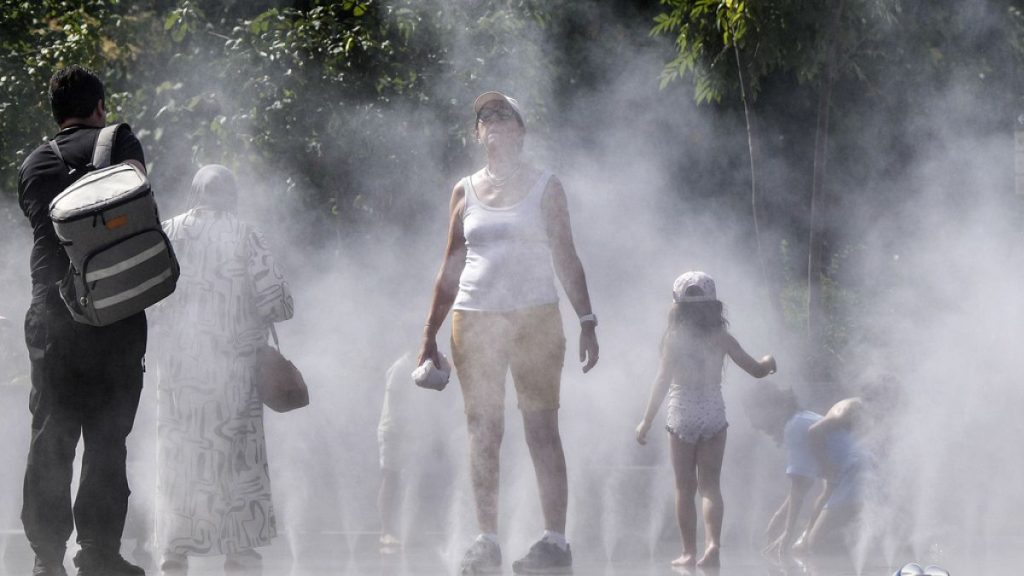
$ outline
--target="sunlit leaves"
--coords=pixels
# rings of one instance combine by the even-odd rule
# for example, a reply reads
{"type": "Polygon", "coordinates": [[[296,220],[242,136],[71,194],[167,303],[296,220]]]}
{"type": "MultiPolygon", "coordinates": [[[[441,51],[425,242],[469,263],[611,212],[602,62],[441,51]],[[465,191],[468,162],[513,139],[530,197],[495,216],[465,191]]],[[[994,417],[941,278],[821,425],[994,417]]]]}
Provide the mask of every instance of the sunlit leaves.
{"type": "Polygon", "coordinates": [[[724,53],[735,43],[742,42],[746,35],[748,16],[745,2],[730,0],[661,0],[666,10],[655,17],[651,34],[657,36],[673,36],[677,54],[665,66],[660,76],[660,84],[664,89],[668,84],[691,74],[695,85],[695,97],[698,102],[719,102],[727,85],[722,76],[729,73],[728,64],[720,65],[719,61],[724,53]]]}
{"type": "Polygon", "coordinates": [[[164,30],[170,33],[172,39],[176,42],[182,42],[190,32],[194,32],[205,19],[202,10],[191,1],[185,0],[178,8],[171,11],[164,19],[164,30]]]}
{"type": "Polygon", "coordinates": [[[112,89],[108,99],[112,102],[124,100],[125,94],[116,90],[117,82],[124,74],[136,54],[135,45],[127,36],[131,23],[124,22],[123,6],[118,1],[94,2],[75,2],[67,0],[37,0],[20,2],[5,2],[0,13],[0,102],[0,185],[5,191],[16,190],[16,168],[28,153],[51,130],[52,122],[46,99],[46,82],[57,67],[73,63],[108,69],[112,89]]]}

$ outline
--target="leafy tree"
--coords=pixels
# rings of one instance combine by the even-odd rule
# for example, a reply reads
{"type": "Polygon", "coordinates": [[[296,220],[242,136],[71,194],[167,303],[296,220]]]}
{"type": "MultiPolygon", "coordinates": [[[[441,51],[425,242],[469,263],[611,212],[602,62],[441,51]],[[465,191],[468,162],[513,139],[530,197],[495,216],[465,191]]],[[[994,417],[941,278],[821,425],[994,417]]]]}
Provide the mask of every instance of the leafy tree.
{"type": "MultiPolygon", "coordinates": [[[[758,99],[766,85],[788,89],[787,105],[800,109],[794,115],[816,118],[810,193],[806,272],[802,290],[775,288],[771,275],[765,274],[769,294],[804,294],[804,308],[787,306],[787,317],[802,316],[813,359],[827,349],[836,358],[836,342],[846,330],[837,323],[838,313],[828,310],[829,294],[839,294],[840,288],[829,277],[836,269],[830,262],[840,250],[833,246],[835,217],[827,214],[826,160],[829,154],[829,126],[834,123],[837,108],[853,116],[838,119],[854,135],[858,113],[894,118],[890,137],[894,144],[903,141],[899,126],[923,97],[952,83],[955,78],[1011,108],[1021,97],[1021,11],[1011,0],[984,0],[968,10],[954,0],[832,0],[826,3],[801,0],[744,1],[740,0],[662,0],[663,10],[655,19],[652,34],[673,36],[676,51],[661,73],[662,87],[686,76],[692,79],[696,101],[715,105],[741,100],[747,120],[755,236],[760,237],[758,175],[761,169],[758,99]],[[813,100],[794,97],[806,87],[818,94],[813,100]],[[897,91],[884,88],[895,81],[900,83],[897,91]]],[[[828,368],[819,364],[814,371],[827,374],[828,368]]]]}
{"type": "MultiPolygon", "coordinates": [[[[559,127],[560,113],[582,95],[600,92],[613,80],[605,59],[633,41],[632,30],[653,25],[656,43],[671,36],[675,49],[661,75],[664,87],[684,77],[693,82],[695,100],[731,114],[745,113],[751,178],[750,202],[756,241],[779,238],[788,244],[778,250],[759,248],[767,294],[789,324],[813,328],[820,321],[825,334],[814,340],[838,352],[845,329],[834,307],[851,288],[838,282],[837,254],[846,253],[834,210],[809,210],[812,194],[831,203],[869,193],[825,195],[837,174],[851,172],[845,157],[857,156],[858,123],[881,116],[891,123],[881,137],[891,157],[882,169],[896,174],[915,154],[913,115],[923,98],[954,86],[984,95],[994,110],[1010,110],[1004,129],[1024,107],[1024,20],[1018,0],[980,0],[967,6],[955,0],[841,0],[824,3],[805,0],[639,0],[334,0],[0,0],[0,186],[7,199],[14,197],[17,165],[54,130],[45,97],[47,79],[57,67],[76,62],[99,70],[107,84],[110,111],[130,123],[144,141],[152,178],[167,208],[172,210],[198,164],[218,161],[239,169],[247,180],[275,191],[289,233],[311,247],[362,235],[395,221],[412,226],[471,159],[472,128],[465,115],[466,101],[487,88],[513,89],[528,102],[532,133],[559,127]],[[779,194],[763,193],[774,174],[760,157],[782,156],[808,174],[799,204],[783,205],[779,194]],[[807,145],[815,131],[822,136],[813,154],[807,145]],[[764,264],[784,257],[789,268],[764,264]],[[820,280],[819,297],[807,297],[820,280]]],[[[0,228],[0,235],[23,229],[21,216],[11,209],[1,217],[19,224],[0,228]]],[[[729,180],[726,174],[709,175],[707,189],[729,180]]],[[[997,125],[998,113],[984,116],[997,125]]]]}
{"type": "Polygon", "coordinates": [[[761,161],[761,139],[755,103],[763,81],[775,73],[796,73],[797,77],[808,78],[816,74],[812,48],[818,40],[814,24],[822,15],[819,3],[796,0],[751,3],[743,0],[661,0],[665,9],[655,17],[652,34],[674,36],[676,54],[665,66],[661,74],[661,88],[686,76],[692,76],[695,100],[699,103],[721,103],[723,98],[738,99],[742,102],[747,130],[750,165],[751,205],[755,240],[764,286],[771,311],[777,308],[780,289],[768,271],[761,236],[758,177],[761,161]]]}
{"type": "MultiPolygon", "coordinates": [[[[440,0],[255,2],[199,0],[79,1],[7,2],[0,23],[0,52],[5,54],[0,74],[0,106],[5,111],[0,139],[0,175],[8,192],[14,190],[17,165],[34,146],[52,132],[45,96],[46,81],[56,68],[75,62],[100,70],[108,86],[109,108],[131,122],[146,145],[152,180],[166,192],[185,189],[197,163],[220,162],[243,169],[254,179],[282,191],[282,200],[305,208],[306,217],[297,220],[292,230],[313,245],[346,227],[356,227],[399,210],[413,217],[420,212],[414,198],[397,201],[410,193],[407,173],[379,169],[381,164],[412,166],[434,161],[438,147],[444,151],[443,164],[449,169],[465,161],[469,139],[464,111],[466,98],[527,71],[539,78],[551,75],[542,40],[556,8],[567,9],[572,3],[527,1],[449,3],[440,0]],[[444,146],[411,146],[394,129],[393,110],[448,125],[438,135],[444,146]],[[359,176],[371,172],[379,176],[369,187],[359,176]],[[466,45],[483,47],[468,52],[466,45]]],[[[531,126],[543,126],[544,109],[531,108],[531,126]]]]}
{"type": "Polygon", "coordinates": [[[16,169],[31,150],[54,130],[46,93],[48,80],[58,65],[72,62],[107,70],[108,98],[113,104],[124,98],[130,68],[137,48],[128,38],[130,28],[126,6],[117,1],[85,3],[66,0],[24,1],[4,0],[0,20],[0,55],[0,142],[0,184],[6,192],[16,191],[16,169]]]}

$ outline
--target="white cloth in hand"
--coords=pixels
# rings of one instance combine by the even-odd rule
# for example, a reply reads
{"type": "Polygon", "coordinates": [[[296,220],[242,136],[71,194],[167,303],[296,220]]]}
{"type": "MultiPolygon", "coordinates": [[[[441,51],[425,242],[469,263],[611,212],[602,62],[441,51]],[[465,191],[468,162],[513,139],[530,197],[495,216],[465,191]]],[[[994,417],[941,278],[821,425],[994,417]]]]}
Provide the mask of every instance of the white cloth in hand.
{"type": "Polygon", "coordinates": [[[440,363],[439,367],[435,366],[431,359],[427,359],[422,364],[412,371],[411,376],[417,386],[428,388],[440,391],[444,389],[450,378],[451,367],[447,358],[443,353],[439,353],[440,363]]]}

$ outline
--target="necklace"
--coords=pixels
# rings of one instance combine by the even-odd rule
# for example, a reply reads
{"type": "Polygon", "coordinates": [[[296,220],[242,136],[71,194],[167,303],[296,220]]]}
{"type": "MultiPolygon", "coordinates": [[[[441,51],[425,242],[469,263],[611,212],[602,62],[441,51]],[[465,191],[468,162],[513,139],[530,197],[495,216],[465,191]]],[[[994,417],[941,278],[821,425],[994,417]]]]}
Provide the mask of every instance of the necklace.
{"type": "Polygon", "coordinates": [[[517,164],[515,168],[510,173],[503,177],[496,176],[490,169],[489,165],[486,165],[484,169],[486,176],[494,188],[499,189],[503,188],[506,184],[518,174],[521,166],[517,164]]]}

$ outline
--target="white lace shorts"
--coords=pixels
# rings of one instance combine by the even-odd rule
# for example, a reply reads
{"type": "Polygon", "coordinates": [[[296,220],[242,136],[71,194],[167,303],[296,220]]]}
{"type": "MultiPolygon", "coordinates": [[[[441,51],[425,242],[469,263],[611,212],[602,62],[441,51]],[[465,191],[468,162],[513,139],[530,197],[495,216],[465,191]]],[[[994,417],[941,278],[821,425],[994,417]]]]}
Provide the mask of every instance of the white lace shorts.
{"type": "Polygon", "coordinates": [[[702,440],[710,439],[729,426],[726,418],[724,402],[718,399],[695,402],[689,402],[679,405],[670,405],[668,411],[666,429],[681,440],[692,444],[702,440]]]}

